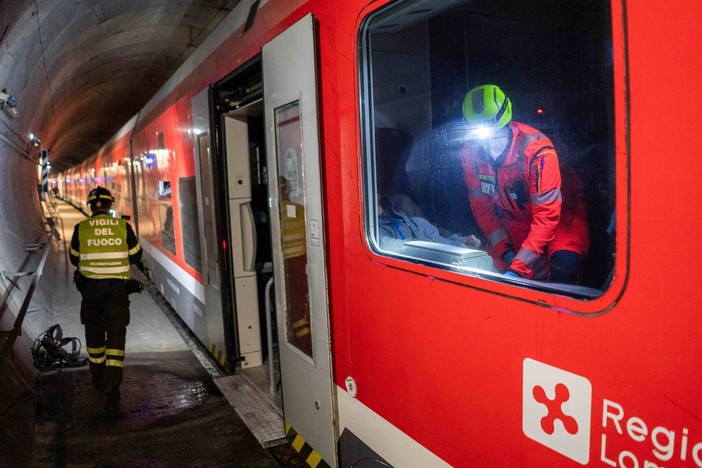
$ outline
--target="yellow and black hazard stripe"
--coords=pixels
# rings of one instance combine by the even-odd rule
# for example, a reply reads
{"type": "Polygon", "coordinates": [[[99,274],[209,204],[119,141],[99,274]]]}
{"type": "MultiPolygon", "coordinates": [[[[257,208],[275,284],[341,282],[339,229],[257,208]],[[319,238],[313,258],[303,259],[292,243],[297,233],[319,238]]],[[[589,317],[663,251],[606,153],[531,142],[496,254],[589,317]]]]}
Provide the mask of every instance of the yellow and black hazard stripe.
{"type": "Polygon", "coordinates": [[[285,432],[293,447],[308,464],[311,468],[330,468],[330,465],[322,459],[321,455],[314,450],[304,439],[301,435],[297,433],[287,421],[285,423],[285,432]]]}
{"type": "Polygon", "coordinates": [[[218,347],[216,343],[210,342],[209,346],[209,350],[214,359],[221,364],[223,368],[227,369],[227,363],[226,352],[218,347]]]}

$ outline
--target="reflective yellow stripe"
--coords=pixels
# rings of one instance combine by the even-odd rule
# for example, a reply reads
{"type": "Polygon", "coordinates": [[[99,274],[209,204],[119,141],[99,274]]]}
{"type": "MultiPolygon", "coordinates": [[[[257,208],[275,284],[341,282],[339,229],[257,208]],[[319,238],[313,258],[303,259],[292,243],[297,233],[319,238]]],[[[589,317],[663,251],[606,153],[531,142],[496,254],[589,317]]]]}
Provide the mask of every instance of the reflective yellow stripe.
{"type": "Polygon", "coordinates": [[[128,252],[104,252],[102,253],[88,253],[80,255],[80,260],[94,260],[115,259],[128,258],[128,252]]]}
{"type": "Polygon", "coordinates": [[[91,273],[90,276],[86,275],[83,275],[88,278],[93,279],[118,279],[123,280],[127,278],[126,276],[122,275],[99,275],[91,273]]]}
{"type": "Polygon", "coordinates": [[[137,245],[137,246],[129,250],[128,253],[129,255],[133,255],[137,253],[141,249],[140,245],[137,245]]]}
{"type": "Polygon", "coordinates": [[[99,357],[93,358],[95,357],[89,357],[89,361],[92,363],[97,364],[101,364],[105,362],[106,361],[106,357],[104,355],[99,357]]]}
{"type": "Polygon", "coordinates": [[[120,360],[108,359],[105,362],[106,366],[121,367],[125,366],[124,365],[124,362],[120,360]]]}
{"type": "Polygon", "coordinates": [[[71,255],[78,257],[80,254],[80,253],[71,247],[70,250],[71,255]]]}
{"type": "Polygon", "coordinates": [[[101,346],[103,347],[95,348],[87,347],[87,352],[91,354],[101,354],[105,352],[105,346],[101,346]]]}
{"type": "Polygon", "coordinates": [[[90,273],[103,274],[122,273],[129,272],[130,268],[127,264],[126,266],[112,267],[105,267],[83,266],[81,268],[81,272],[90,273]]]}
{"type": "Polygon", "coordinates": [[[106,349],[106,354],[112,356],[120,356],[124,357],[125,356],[125,352],[124,350],[116,349],[106,349]]]}

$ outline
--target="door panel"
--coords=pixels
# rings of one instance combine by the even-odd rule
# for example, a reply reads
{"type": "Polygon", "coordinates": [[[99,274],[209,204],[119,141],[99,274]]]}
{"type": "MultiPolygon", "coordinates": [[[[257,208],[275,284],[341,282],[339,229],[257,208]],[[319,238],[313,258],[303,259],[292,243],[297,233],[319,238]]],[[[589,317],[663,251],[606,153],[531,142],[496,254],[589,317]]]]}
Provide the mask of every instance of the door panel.
{"type": "Polygon", "coordinates": [[[192,99],[193,119],[193,125],[197,132],[195,144],[196,158],[196,179],[198,206],[200,213],[200,231],[202,259],[202,272],[204,287],[204,315],[199,321],[197,329],[204,330],[205,336],[200,333],[195,332],[223,367],[227,368],[229,364],[227,358],[224,331],[221,296],[221,279],[215,209],[215,183],[212,170],[213,164],[211,151],[209,111],[209,89],[205,89],[192,99]]]}
{"type": "Polygon", "coordinates": [[[248,115],[251,106],[245,106],[223,117],[225,136],[226,157],[229,189],[228,194],[231,245],[230,249],[233,278],[236,324],[235,328],[242,368],[255,367],[262,364],[258,295],[256,286],[257,274],[255,267],[256,247],[256,229],[251,208],[251,169],[248,115]]]}
{"type": "Polygon", "coordinates": [[[299,434],[332,466],[336,465],[334,417],[325,258],[320,165],[314,18],[308,15],[263,47],[262,54],[268,166],[270,172],[269,187],[270,193],[276,302],[283,390],[283,405],[286,422],[299,434]]]}

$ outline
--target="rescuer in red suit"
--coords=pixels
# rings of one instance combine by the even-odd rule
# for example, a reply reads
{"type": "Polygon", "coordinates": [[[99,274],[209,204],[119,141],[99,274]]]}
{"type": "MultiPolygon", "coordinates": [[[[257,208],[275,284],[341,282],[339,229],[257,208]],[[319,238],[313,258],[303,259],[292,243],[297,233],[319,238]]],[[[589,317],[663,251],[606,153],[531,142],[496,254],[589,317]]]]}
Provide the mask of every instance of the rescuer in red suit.
{"type": "Polygon", "coordinates": [[[463,100],[463,112],[467,125],[467,141],[463,148],[462,163],[471,209],[487,241],[487,250],[493,258],[495,267],[507,276],[528,278],[556,283],[577,283],[580,265],[589,248],[587,217],[581,181],[575,172],[564,167],[560,168],[557,153],[551,140],[539,131],[525,124],[512,121],[512,104],[500,88],[494,85],[481,85],[469,91],[463,100]]]}

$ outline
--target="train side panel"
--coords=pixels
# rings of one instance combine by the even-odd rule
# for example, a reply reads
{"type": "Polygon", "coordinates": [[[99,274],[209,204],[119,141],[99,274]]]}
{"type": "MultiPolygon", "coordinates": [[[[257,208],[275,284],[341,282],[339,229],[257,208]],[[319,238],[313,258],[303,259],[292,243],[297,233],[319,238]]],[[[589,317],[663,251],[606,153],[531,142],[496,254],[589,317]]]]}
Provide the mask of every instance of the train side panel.
{"type": "MultiPolygon", "coordinates": [[[[225,341],[232,331],[223,317],[211,317],[206,310],[202,273],[204,258],[202,253],[199,227],[202,217],[196,194],[196,165],[191,103],[193,97],[259,53],[263,38],[271,38],[285,26],[286,17],[301,3],[288,2],[284,5],[265,3],[259,7],[252,27],[244,35],[243,30],[249,9],[241,7],[236,9],[226,22],[236,27],[226,31],[221,28],[192,55],[186,63],[140,113],[136,121],[134,131],[120,143],[123,147],[131,139],[134,162],[133,188],[140,238],[145,252],[144,263],[157,287],[183,320],[226,370],[235,366],[230,360],[236,351],[227,348],[225,341]]],[[[225,248],[224,255],[230,255],[225,242],[218,240],[225,248]]],[[[109,156],[114,161],[116,153],[109,156]]]]}
{"type": "MultiPolygon", "coordinates": [[[[702,326],[695,312],[701,299],[691,253],[701,246],[693,232],[701,217],[695,207],[694,169],[700,166],[694,150],[701,141],[693,119],[661,119],[661,107],[683,95],[693,109],[702,104],[698,86],[702,60],[688,50],[702,11],[697,2],[684,2],[672,8],[629,2],[613,6],[617,228],[615,276],[600,298],[585,301],[480,279],[463,278],[435,269],[376,255],[367,243],[362,214],[363,144],[358,126],[348,115],[363,113],[344,91],[359,85],[357,44],[340,42],[321,50],[338,61],[338,81],[323,88],[325,102],[339,108],[339,142],[326,145],[327,189],[330,225],[331,289],[334,330],[335,379],[339,389],[340,422],[365,443],[347,446],[397,466],[425,466],[408,455],[385,449],[391,442],[421,445],[451,466],[566,466],[582,464],[620,466],[702,466],[701,377],[692,370],[700,367],[702,326]],[[353,415],[354,411],[388,422],[397,429],[381,436],[353,415]]],[[[335,36],[348,39],[360,25],[339,20],[335,36]]]]}

